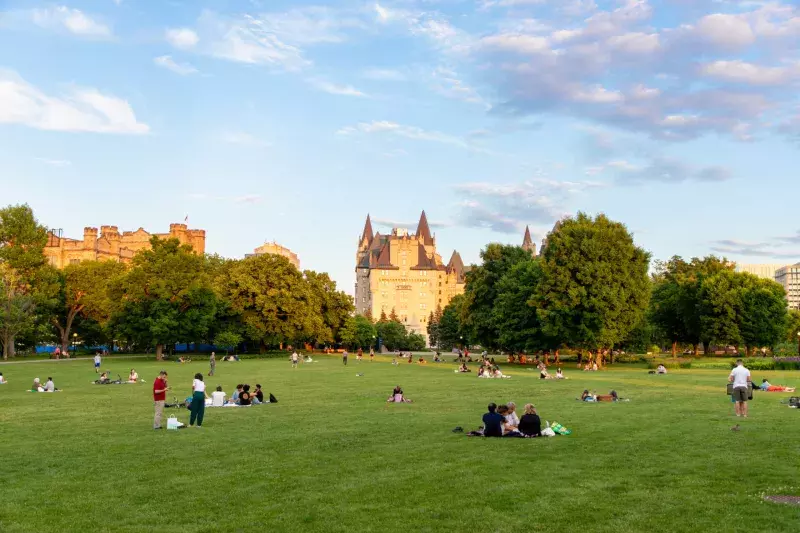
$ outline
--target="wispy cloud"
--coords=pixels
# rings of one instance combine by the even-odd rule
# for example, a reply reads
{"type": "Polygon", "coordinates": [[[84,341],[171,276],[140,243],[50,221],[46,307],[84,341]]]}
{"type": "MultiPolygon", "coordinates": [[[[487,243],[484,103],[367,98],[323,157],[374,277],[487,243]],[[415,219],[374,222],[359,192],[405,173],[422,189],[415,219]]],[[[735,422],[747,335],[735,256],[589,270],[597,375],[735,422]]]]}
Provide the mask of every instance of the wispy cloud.
{"type": "Polygon", "coordinates": [[[177,49],[187,50],[193,48],[199,43],[199,35],[193,30],[189,28],[174,28],[166,30],[165,37],[167,42],[177,49]]]}
{"type": "Polygon", "coordinates": [[[790,251],[782,250],[780,244],[765,242],[749,242],[726,239],[712,242],[711,250],[716,253],[734,256],[769,257],[781,259],[787,259],[800,260],[800,251],[790,251]]]}
{"type": "Polygon", "coordinates": [[[72,34],[86,38],[105,39],[111,38],[113,34],[111,28],[105,24],[77,9],[73,9],[65,6],[47,7],[30,11],[33,23],[43,28],[54,30],[66,31],[72,34]]]}
{"type": "Polygon", "coordinates": [[[256,204],[263,201],[263,196],[256,194],[251,194],[236,196],[230,196],[216,195],[204,193],[193,193],[188,196],[193,200],[204,201],[221,202],[239,204],[256,204]]]}
{"type": "Polygon", "coordinates": [[[72,165],[72,162],[68,160],[53,159],[45,158],[41,158],[37,157],[35,160],[46,165],[57,168],[64,168],[72,165]]]}
{"type": "MultiPolygon", "coordinates": [[[[389,228],[405,228],[414,231],[418,225],[418,221],[402,221],[391,219],[377,218],[373,218],[372,221],[373,225],[389,228]]],[[[450,222],[440,221],[429,221],[429,227],[433,230],[451,227],[454,225],[450,222]]]]}
{"type": "Polygon", "coordinates": [[[440,132],[427,130],[417,127],[404,125],[389,121],[374,121],[372,122],[362,122],[355,125],[342,128],[336,132],[339,135],[345,136],[357,134],[376,134],[391,135],[415,140],[442,143],[464,148],[469,148],[468,144],[461,138],[440,132]]]}
{"type": "Polygon", "coordinates": [[[221,141],[231,144],[236,144],[246,146],[266,148],[272,145],[270,142],[259,138],[249,133],[243,132],[226,132],[221,135],[221,141]]]}
{"type": "Polygon", "coordinates": [[[154,58],[154,62],[156,65],[169,70],[180,75],[187,75],[197,73],[198,71],[194,66],[188,63],[178,63],[173,60],[171,56],[165,55],[154,58]]]}
{"type": "Polygon", "coordinates": [[[368,95],[357,89],[349,85],[339,85],[326,80],[315,78],[309,79],[309,82],[312,86],[321,91],[335,95],[359,97],[367,97],[368,95]]]}
{"type": "Polygon", "coordinates": [[[38,88],[28,83],[15,72],[0,70],[0,123],[23,125],[41,130],[128,134],[144,134],[149,132],[148,125],[138,121],[133,110],[127,101],[117,97],[105,94],[93,88],[73,87],[66,94],[59,96],[48,95],[38,88]]]}
{"type": "Polygon", "coordinates": [[[366,70],[362,74],[363,78],[379,81],[407,81],[408,77],[404,72],[396,69],[371,68],[366,70]]]}

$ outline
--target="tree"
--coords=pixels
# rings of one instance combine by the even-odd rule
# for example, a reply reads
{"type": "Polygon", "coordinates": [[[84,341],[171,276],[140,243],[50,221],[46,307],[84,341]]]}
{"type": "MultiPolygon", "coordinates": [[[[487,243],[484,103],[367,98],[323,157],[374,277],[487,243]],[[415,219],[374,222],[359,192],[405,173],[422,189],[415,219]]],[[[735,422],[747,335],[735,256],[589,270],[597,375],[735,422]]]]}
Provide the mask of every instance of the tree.
{"type": "Polygon", "coordinates": [[[448,305],[443,310],[438,329],[440,346],[447,350],[451,350],[455,345],[460,347],[470,344],[470,339],[465,326],[461,320],[465,313],[466,300],[464,295],[458,295],[451,299],[448,305]]]}
{"type": "Polygon", "coordinates": [[[794,309],[789,309],[787,315],[784,339],[785,341],[794,343],[798,341],[798,333],[800,333],[800,310],[794,309]]]}
{"type": "Polygon", "coordinates": [[[394,306],[391,311],[389,316],[389,320],[394,322],[401,323],[400,319],[396,313],[394,306]]]}
{"type": "Polygon", "coordinates": [[[336,289],[336,282],[330,279],[329,275],[325,273],[319,273],[307,270],[304,274],[311,291],[317,300],[316,304],[319,308],[318,312],[322,319],[322,326],[314,339],[318,342],[326,342],[330,343],[341,339],[340,332],[346,321],[354,311],[353,301],[352,297],[336,289]]]}
{"type": "Polygon", "coordinates": [[[739,346],[743,341],[740,326],[742,322],[743,306],[743,291],[747,282],[746,276],[740,275],[731,271],[723,271],[702,280],[698,294],[698,302],[700,313],[700,322],[703,336],[710,342],[714,341],[739,346]]]}
{"type": "Polygon", "coordinates": [[[435,312],[431,312],[428,320],[427,327],[428,339],[430,347],[439,347],[439,324],[442,314],[442,310],[440,305],[437,305],[437,308],[435,312]]]}
{"type": "Polygon", "coordinates": [[[3,359],[5,360],[14,355],[13,347],[15,337],[30,325],[35,307],[33,297],[21,291],[21,276],[12,268],[8,264],[0,262],[0,341],[3,351],[3,359]]]}
{"type": "Polygon", "coordinates": [[[105,324],[110,317],[113,307],[109,294],[109,284],[124,273],[126,269],[123,264],[111,261],[87,261],[73,265],[69,265],[62,271],[57,273],[59,289],[56,308],[51,316],[51,320],[58,332],[62,353],[68,353],[70,338],[74,320],[80,315],[94,320],[100,324],[105,324]]]}
{"type": "Polygon", "coordinates": [[[214,345],[226,349],[226,356],[231,350],[235,350],[236,348],[243,340],[241,335],[234,331],[220,331],[214,338],[214,345]]]}
{"type": "Polygon", "coordinates": [[[742,295],[743,310],[741,318],[740,331],[749,356],[753,348],[764,347],[772,347],[784,337],[787,320],[787,307],[786,294],[783,286],[773,280],[763,279],[748,275],[747,284],[742,295]]]}
{"type": "Polygon", "coordinates": [[[497,296],[493,310],[492,319],[498,333],[497,343],[501,348],[514,352],[530,351],[546,348],[555,348],[559,346],[544,337],[538,317],[536,308],[529,304],[538,290],[541,277],[541,268],[538,261],[524,261],[516,264],[501,278],[497,285],[497,296]]]}
{"type": "Polygon", "coordinates": [[[377,336],[386,347],[390,350],[405,349],[407,333],[404,325],[397,321],[391,320],[387,320],[389,321],[376,323],[376,328],[377,336]]]}
{"type": "Polygon", "coordinates": [[[46,261],[43,251],[47,241],[47,230],[38,223],[30,207],[26,205],[15,205],[0,209],[0,264],[5,265],[2,271],[4,289],[2,302],[5,311],[1,318],[4,322],[2,328],[7,334],[3,339],[4,359],[15,354],[15,336],[28,328],[32,328],[37,320],[36,312],[39,304],[47,304],[49,299],[53,298],[55,291],[51,273],[42,271],[46,266],[46,261]]]}
{"type": "Polygon", "coordinates": [[[494,348],[499,347],[499,331],[495,322],[494,308],[498,293],[498,284],[503,277],[514,265],[532,261],[530,253],[517,246],[503,245],[494,243],[489,245],[481,253],[482,264],[473,268],[467,273],[465,292],[466,304],[463,310],[465,314],[460,320],[470,328],[472,340],[485,347],[494,348]]]}
{"type": "Polygon", "coordinates": [[[376,329],[369,318],[362,315],[356,315],[347,318],[341,333],[341,339],[343,344],[350,348],[366,348],[374,345],[377,334],[376,329]]]}
{"type": "Polygon", "coordinates": [[[423,335],[413,332],[412,332],[407,335],[406,339],[406,343],[404,349],[411,351],[420,351],[425,349],[425,339],[423,335]]]}
{"type": "Polygon", "coordinates": [[[217,299],[205,270],[204,257],[195,254],[190,246],[181,244],[177,239],[161,240],[155,236],[150,240],[152,249],[139,252],[133,259],[131,270],[111,283],[110,294],[116,306],[112,320],[114,329],[125,339],[149,346],[155,345],[157,359],[161,360],[164,346],[181,342],[190,342],[205,339],[215,315],[217,306],[217,299]]]}
{"type": "Polygon", "coordinates": [[[649,254],[635,245],[631,235],[623,224],[612,221],[602,214],[594,218],[580,212],[576,217],[560,221],[547,237],[541,256],[541,275],[540,288],[529,303],[535,306],[545,334],[572,346],[591,349],[611,348],[628,334],[641,319],[647,307],[649,296],[648,274],[649,254]]]}
{"type": "Polygon", "coordinates": [[[310,286],[301,273],[284,257],[268,254],[232,262],[221,281],[221,293],[241,323],[244,336],[258,343],[262,350],[268,345],[276,345],[315,338],[325,326],[318,305],[319,300],[312,292],[310,286]]]}
{"type": "Polygon", "coordinates": [[[381,313],[379,320],[380,323],[388,321],[388,318],[384,310],[382,310],[381,313]]]}

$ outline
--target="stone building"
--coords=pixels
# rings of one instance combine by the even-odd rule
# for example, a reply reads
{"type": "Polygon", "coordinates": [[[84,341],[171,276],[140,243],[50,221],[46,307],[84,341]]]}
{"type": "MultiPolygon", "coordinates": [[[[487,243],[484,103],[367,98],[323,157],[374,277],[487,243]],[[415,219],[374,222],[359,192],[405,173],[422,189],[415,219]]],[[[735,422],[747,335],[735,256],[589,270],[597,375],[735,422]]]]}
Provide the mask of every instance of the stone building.
{"type": "Polygon", "coordinates": [[[427,325],[430,314],[439,307],[444,308],[453,297],[464,292],[465,282],[465,268],[459,253],[454,251],[448,263],[444,264],[437,251],[435,237],[431,235],[426,215],[423,210],[415,235],[402,228],[394,228],[389,235],[374,233],[369,215],[358,244],[356,263],[355,303],[357,312],[362,314],[369,313],[377,320],[383,311],[387,316],[394,310],[401,321],[411,331],[421,334],[427,338],[427,325]]]}
{"type": "Polygon", "coordinates": [[[69,265],[91,260],[111,260],[119,262],[129,262],[137,252],[151,248],[150,239],[154,236],[160,239],[176,238],[183,244],[189,244],[197,254],[205,253],[205,230],[188,229],[187,224],[170,224],[169,233],[152,234],[139,227],[137,231],[120,233],[117,226],[101,226],[100,231],[96,228],[86,226],[82,240],[73,239],[62,237],[58,231],[50,231],[44,252],[50,264],[60,269],[69,265]]]}
{"type": "Polygon", "coordinates": [[[266,254],[279,255],[287,258],[299,271],[300,267],[300,262],[298,256],[289,249],[274,242],[270,243],[268,242],[254,250],[253,254],[246,254],[246,257],[258,256],[266,254]]]}

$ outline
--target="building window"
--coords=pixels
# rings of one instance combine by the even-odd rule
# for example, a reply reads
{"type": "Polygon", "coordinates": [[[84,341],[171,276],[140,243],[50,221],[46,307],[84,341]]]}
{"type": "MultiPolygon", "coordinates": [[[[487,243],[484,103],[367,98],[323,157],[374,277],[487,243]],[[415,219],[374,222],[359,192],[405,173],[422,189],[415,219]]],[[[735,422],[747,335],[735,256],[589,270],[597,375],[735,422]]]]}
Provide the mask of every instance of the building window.
{"type": "Polygon", "coordinates": [[[69,262],[70,265],[75,265],[80,263],[80,259],[70,259],[69,262]]]}

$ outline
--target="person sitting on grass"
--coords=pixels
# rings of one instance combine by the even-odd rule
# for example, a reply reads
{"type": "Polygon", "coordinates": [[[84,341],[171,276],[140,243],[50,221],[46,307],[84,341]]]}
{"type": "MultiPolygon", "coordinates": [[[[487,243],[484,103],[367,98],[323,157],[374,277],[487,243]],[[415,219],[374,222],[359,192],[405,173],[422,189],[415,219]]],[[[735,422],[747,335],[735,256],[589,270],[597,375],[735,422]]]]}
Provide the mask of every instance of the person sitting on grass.
{"type": "Polygon", "coordinates": [[[541,420],[535,408],[532,404],[525,404],[525,412],[519,422],[518,426],[518,430],[526,437],[532,438],[541,436],[541,420]]]}
{"type": "Polygon", "coordinates": [[[591,370],[596,372],[597,370],[598,372],[598,365],[596,361],[595,360],[592,364],[591,370]]]}
{"type": "Polygon", "coordinates": [[[109,384],[110,382],[109,371],[106,371],[102,372],[98,380],[95,381],[96,384],[109,384]]]}
{"type": "Polygon", "coordinates": [[[556,379],[567,379],[564,375],[562,370],[559,366],[559,368],[557,368],[557,372],[555,378],[556,379]]]}
{"type": "Polygon", "coordinates": [[[131,383],[137,383],[139,378],[138,373],[132,368],[129,375],[128,382],[131,383]]]}
{"type": "Polygon", "coordinates": [[[241,392],[238,399],[238,405],[243,406],[248,406],[252,404],[252,396],[250,392],[250,384],[244,384],[241,392]]]}
{"type": "Polygon", "coordinates": [[[228,406],[233,406],[238,405],[239,397],[243,390],[243,384],[237,384],[235,391],[229,399],[225,405],[228,406]]]}
{"type": "Polygon", "coordinates": [[[667,374],[667,370],[665,366],[663,364],[659,364],[656,371],[657,374],[667,374]]]}
{"type": "Polygon", "coordinates": [[[0,371],[0,384],[6,384],[8,383],[6,379],[4,377],[2,373],[0,371]]]}
{"type": "Polygon", "coordinates": [[[264,397],[262,389],[260,384],[256,384],[256,387],[253,393],[253,404],[255,405],[264,403],[264,397]]]}
{"type": "Polygon", "coordinates": [[[466,363],[464,363],[462,362],[459,367],[456,371],[458,373],[468,373],[472,371],[467,367],[466,363]]]}
{"type": "Polygon", "coordinates": [[[426,363],[426,361],[423,357],[419,357],[418,362],[418,364],[423,365],[427,364],[426,363]]]}
{"type": "Polygon", "coordinates": [[[223,407],[225,404],[225,400],[226,394],[222,391],[222,387],[218,385],[215,390],[211,395],[211,407],[223,407]]]}
{"type": "Polygon", "coordinates": [[[511,377],[502,373],[498,366],[495,365],[492,370],[492,375],[490,376],[496,378],[501,379],[508,379],[511,377]]]}
{"type": "Polygon", "coordinates": [[[521,433],[517,432],[517,428],[509,419],[509,409],[507,405],[502,405],[497,408],[497,412],[503,419],[502,427],[503,437],[510,437],[521,436],[521,433]]]}
{"type": "Polygon", "coordinates": [[[497,413],[497,405],[494,403],[490,403],[487,408],[488,412],[483,415],[482,420],[484,425],[483,428],[483,437],[503,437],[503,427],[504,417],[497,413]]]}
{"type": "Polygon", "coordinates": [[[392,363],[392,365],[396,366],[400,365],[399,364],[396,356],[393,356],[392,363]]]}
{"type": "Polygon", "coordinates": [[[440,357],[440,353],[437,351],[434,356],[433,361],[434,362],[442,362],[442,360],[440,357]]]}
{"type": "Polygon", "coordinates": [[[178,362],[182,364],[191,362],[191,359],[187,357],[181,356],[180,356],[178,360],[178,362]]]}
{"type": "Polygon", "coordinates": [[[57,390],[54,385],[53,379],[52,377],[48,377],[43,389],[44,392],[54,392],[57,390]]]}
{"type": "Polygon", "coordinates": [[[780,386],[774,386],[769,383],[767,379],[763,379],[761,385],[757,388],[763,391],[772,392],[795,392],[796,388],[792,387],[780,386]]]}
{"type": "Polygon", "coordinates": [[[41,387],[40,378],[36,377],[33,382],[31,389],[32,392],[44,392],[44,390],[42,386],[41,387]]]}
{"type": "Polygon", "coordinates": [[[387,403],[411,403],[410,399],[405,398],[402,388],[398,384],[393,390],[391,396],[387,399],[387,403]]]}
{"type": "Polygon", "coordinates": [[[539,368],[540,372],[540,379],[552,379],[548,372],[547,371],[546,367],[542,364],[539,368]]]}
{"type": "Polygon", "coordinates": [[[513,402],[509,402],[506,404],[507,408],[507,412],[505,415],[507,424],[511,426],[516,430],[520,422],[520,420],[516,412],[516,404],[513,402]]]}

